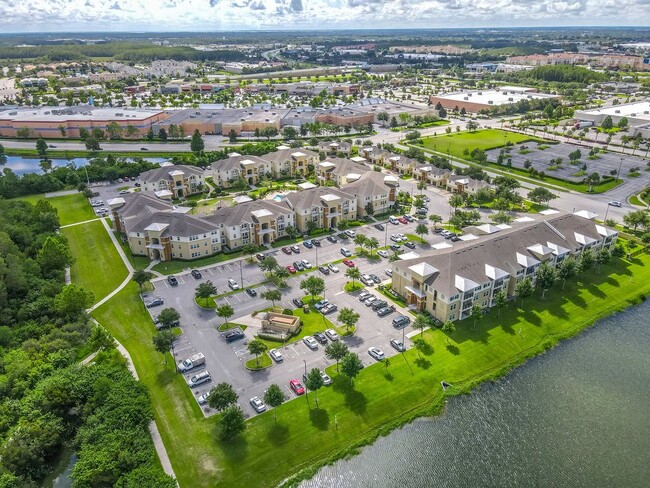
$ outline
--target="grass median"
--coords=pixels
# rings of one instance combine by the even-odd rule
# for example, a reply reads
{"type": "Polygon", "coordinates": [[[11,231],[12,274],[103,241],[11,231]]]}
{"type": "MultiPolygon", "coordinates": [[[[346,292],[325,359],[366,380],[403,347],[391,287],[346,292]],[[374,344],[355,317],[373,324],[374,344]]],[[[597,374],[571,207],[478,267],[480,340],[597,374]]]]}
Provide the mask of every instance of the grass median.
{"type": "Polygon", "coordinates": [[[632,261],[615,259],[610,263],[587,272],[575,282],[568,283],[564,291],[558,283],[542,301],[539,290],[520,307],[520,301],[509,303],[498,316],[494,309],[473,327],[471,321],[459,322],[457,331],[449,337],[437,329],[426,331],[423,336],[428,346],[419,352],[413,349],[390,359],[388,366],[380,364],[365,368],[354,382],[337,374],[335,364],[326,369],[333,378],[333,385],[319,392],[319,409],[315,408],[313,396],[298,398],[279,407],[276,422],[271,411],[247,421],[247,431],[240,439],[226,443],[216,441],[212,431],[218,417],[205,419],[180,375],[174,373],[171,363],[165,364],[150,342],[155,330],[137,294],[137,285],[131,284],[93,314],[130,351],[141,379],[148,386],[153,402],[157,423],[182,487],[271,487],[293,476],[292,483],[310,476],[322,465],[354,453],[357,448],[419,416],[438,413],[445,401],[439,381],[447,381],[454,385],[446,394],[464,392],[482,381],[498,377],[527,359],[551,347],[560,339],[572,336],[598,319],[626,306],[641,294],[650,292],[650,259],[644,254],[632,261]],[[278,456],[278,452],[289,452],[291,456],[278,456]]]}
{"type": "Polygon", "coordinates": [[[79,192],[74,194],[46,198],[43,194],[20,197],[17,199],[27,201],[34,204],[41,200],[45,200],[56,209],[59,217],[60,225],[67,225],[97,218],[86,198],[79,192]]]}

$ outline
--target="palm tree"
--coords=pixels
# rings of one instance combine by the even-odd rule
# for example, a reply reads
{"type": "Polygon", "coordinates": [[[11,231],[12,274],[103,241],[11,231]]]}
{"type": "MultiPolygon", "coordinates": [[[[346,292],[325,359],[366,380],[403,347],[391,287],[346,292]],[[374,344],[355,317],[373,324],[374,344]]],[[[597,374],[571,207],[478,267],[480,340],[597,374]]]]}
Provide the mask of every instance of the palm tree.
{"type": "Polygon", "coordinates": [[[346,272],[345,276],[352,279],[353,287],[355,284],[355,280],[360,278],[361,274],[359,269],[355,267],[350,267],[346,272]]]}
{"type": "Polygon", "coordinates": [[[349,331],[351,327],[355,326],[359,319],[360,315],[351,308],[346,307],[341,309],[338,316],[338,320],[346,326],[346,331],[350,332],[349,331]]]}
{"type": "Polygon", "coordinates": [[[369,249],[370,249],[371,255],[373,254],[373,250],[378,248],[379,247],[379,243],[378,239],[374,237],[371,237],[366,240],[366,244],[369,249]]]}
{"type": "Polygon", "coordinates": [[[248,347],[248,351],[256,356],[256,364],[259,369],[259,356],[265,352],[269,347],[263,342],[257,339],[254,339],[249,342],[248,347]]]}
{"type": "Polygon", "coordinates": [[[421,333],[421,337],[423,334],[424,329],[428,327],[430,325],[429,321],[426,316],[422,314],[418,314],[413,324],[413,328],[420,329],[421,333]]]}
{"type": "Polygon", "coordinates": [[[217,289],[215,285],[209,280],[201,283],[195,288],[195,297],[197,300],[201,299],[205,301],[212,296],[217,295],[217,289]]]}
{"type": "Polygon", "coordinates": [[[228,323],[228,318],[232,317],[234,314],[234,310],[232,306],[228,304],[225,304],[221,305],[216,308],[216,312],[217,316],[218,316],[225,319],[224,325],[228,323]]]}
{"type": "Polygon", "coordinates": [[[364,247],[367,243],[367,237],[363,234],[357,234],[354,239],[354,243],[361,248],[362,252],[364,249],[364,247]]]}

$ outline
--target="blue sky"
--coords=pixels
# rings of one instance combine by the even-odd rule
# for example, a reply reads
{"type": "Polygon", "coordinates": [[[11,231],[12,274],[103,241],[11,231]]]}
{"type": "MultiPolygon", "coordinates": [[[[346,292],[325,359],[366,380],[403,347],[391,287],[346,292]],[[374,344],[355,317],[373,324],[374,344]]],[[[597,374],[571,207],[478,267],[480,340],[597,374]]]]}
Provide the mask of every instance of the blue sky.
{"type": "Polygon", "coordinates": [[[564,25],[647,25],[650,17],[650,0],[0,0],[0,30],[14,32],[97,31],[210,31],[245,29],[280,29],[403,28],[553,26],[564,25]]]}

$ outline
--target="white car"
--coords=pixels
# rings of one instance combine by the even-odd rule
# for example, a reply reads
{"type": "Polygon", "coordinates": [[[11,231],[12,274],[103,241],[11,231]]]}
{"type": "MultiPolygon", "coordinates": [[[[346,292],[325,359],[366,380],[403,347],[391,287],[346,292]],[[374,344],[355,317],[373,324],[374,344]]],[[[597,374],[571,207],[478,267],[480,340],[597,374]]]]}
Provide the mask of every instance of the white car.
{"type": "Polygon", "coordinates": [[[389,257],[389,253],[385,250],[380,250],[376,252],[378,255],[384,258],[388,258],[389,257]]]}
{"type": "Polygon", "coordinates": [[[398,234],[391,234],[390,237],[391,240],[395,242],[401,242],[401,239],[398,234]]]}
{"type": "Polygon", "coordinates": [[[607,203],[609,204],[607,205],[618,207],[622,207],[622,203],[619,201],[611,201],[607,203]]]}
{"type": "Polygon", "coordinates": [[[400,240],[404,242],[408,240],[408,239],[404,234],[400,233],[396,234],[396,235],[400,240]]]}
{"type": "Polygon", "coordinates": [[[390,277],[392,277],[392,270],[390,269],[386,269],[385,272],[386,275],[390,277]]]}
{"type": "Polygon", "coordinates": [[[345,234],[351,238],[355,238],[356,236],[356,232],[351,230],[347,230],[346,229],[345,234]]]}
{"type": "Polygon", "coordinates": [[[323,385],[326,386],[330,386],[332,382],[331,379],[325,372],[321,370],[320,373],[321,376],[323,380],[323,385]]]}
{"type": "Polygon", "coordinates": [[[326,336],[332,341],[336,341],[339,340],[339,336],[335,330],[331,329],[327,329],[325,332],[326,336]]]}
{"type": "Polygon", "coordinates": [[[301,261],[303,265],[306,269],[308,269],[312,268],[312,264],[308,260],[304,259],[301,261]]]}
{"type": "Polygon", "coordinates": [[[269,353],[272,359],[277,362],[282,362],[284,358],[283,357],[282,353],[277,349],[273,349],[269,351],[269,353]]]}
{"type": "Polygon", "coordinates": [[[266,410],[266,406],[259,397],[258,398],[257,396],[250,399],[250,403],[258,414],[265,411],[266,410]]]}
{"type": "Polygon", "coordinates": [[[197,398],[197,400],[200,405],[204,405],[207,404],[208,398],[210,394],[210,391],[204,393],[197,398]]]}
{"type": "Polygon", "coordinates": [[[303,338],[303,342],[311,349],[313,350],[318,349],[318,344],[314,337],[310,336],[307,336],[303,338]]]}
{"type": "Polygon", "coordinates": [[[328,267],[333,273],[337,273],[339,272],[339,268],[334,264],[329,262],[328,267]]]}
{"type": "Polygon", "coordinates": [[[360,280],[367,286],[374,286],[374,282],[371,277],[370,275],[364,274],[360,277],[360,280]]]}
{"type": "Polygon", "coordinates": [[[228,286],[233,290],[237,290],[240,288],[238,283],[233,279],[228,279],[228,286]]]}
{"type": "Polygon", "coordinates": [[[368,352],[372,357],[378,361],[384,360],[385,356],[382,350],[378,348],[374,347],[369,347],[368,352]]]}
{"type": "Polygon", "coordinates": [[[341,248],[340,253],[345,257],[351,257],[352,255],[351,251],[347,248],[341,248]]]}

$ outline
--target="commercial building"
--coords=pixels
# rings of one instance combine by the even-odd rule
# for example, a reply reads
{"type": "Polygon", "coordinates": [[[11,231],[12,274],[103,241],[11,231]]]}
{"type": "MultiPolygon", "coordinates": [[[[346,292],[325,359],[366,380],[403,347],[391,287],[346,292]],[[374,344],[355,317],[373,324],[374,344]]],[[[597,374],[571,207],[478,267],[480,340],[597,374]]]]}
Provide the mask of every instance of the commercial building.
{"type": "Polygon", "coordinates": [[[534,88],[502,86],[495,89],[487,90],[471,90],[439,95],[434,95],[429,98],[429,103],[434,106],[441,104],[445,109],[450,110],[456,109],[474,113],[500,106],[511,105],[524,100],[545,99],[552,99],[558,97],[553,95],[537,93],[534,88]]]}
{"type": "Polygon", "coordinates": [[[422,256],[393,263],[392,289],[405,298],[410,307],[422,311],[426,311],[441,322],[461,320],[468,317],[475,305],[485,309],[495,306],[495,295],[502,290],[509,297],[514,296],[517,283],[527,278],[534,282],[540,266],[545,263],[555,267],[569,256],[576,256],[588,249],[598,251],[603,248],[611,249],[615,245],[618,233],[614,230],[599,224],[578,214],[540,216],[539,220],[514,222],[510,225],[495,225],[487,224],[468,229],[476,239],[457,243],[452,247],[436,250],[422,256]]]}
{"type": "Polygon", "coordinates": [[[635,136],[638,132],[644,137],[650,137],[650,100],[643,101],[617,105],[603,108],[586,110],[576,110],[574,116],[575,119],[583,121],[592,121],[596,125],[600,125],[607,116],[611,117],[614,126],[623,118],[627,118],[628,124],[630,128],[630,135],[635,136]]]}

